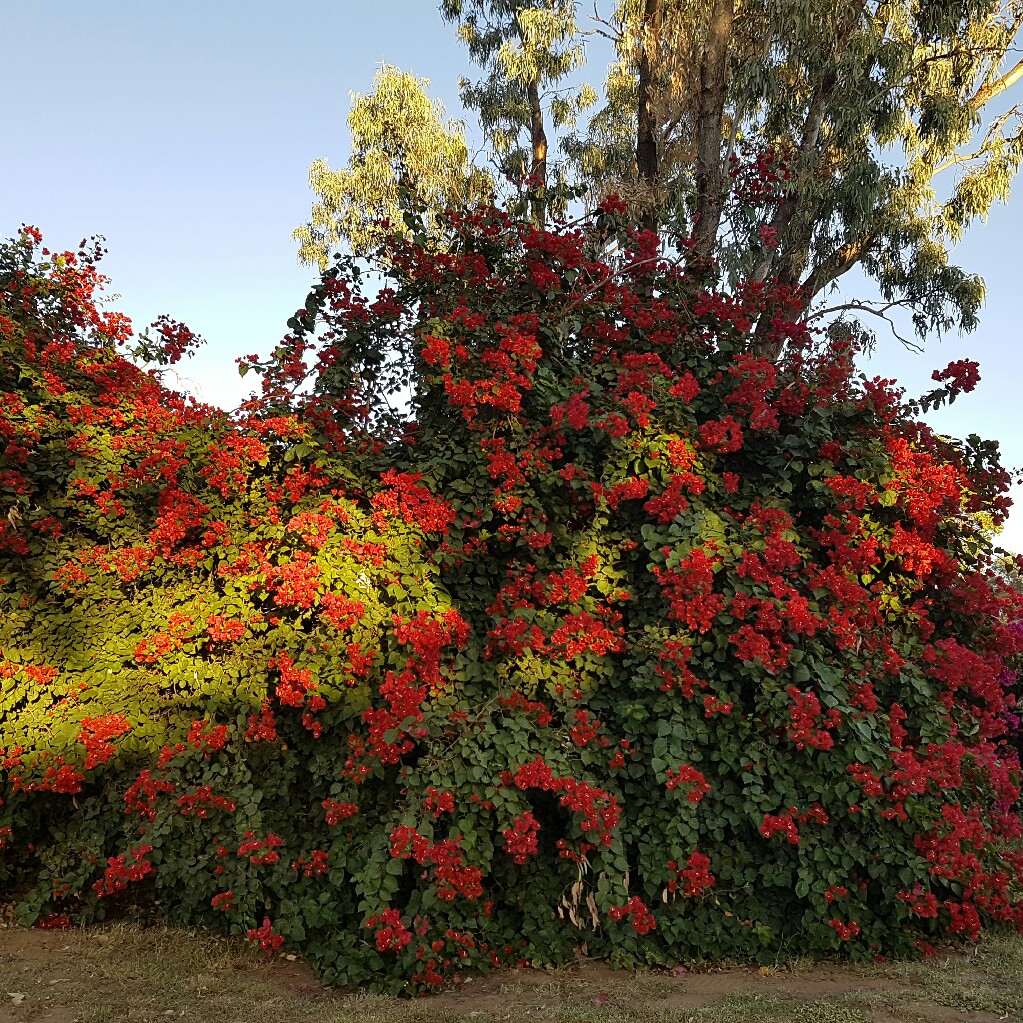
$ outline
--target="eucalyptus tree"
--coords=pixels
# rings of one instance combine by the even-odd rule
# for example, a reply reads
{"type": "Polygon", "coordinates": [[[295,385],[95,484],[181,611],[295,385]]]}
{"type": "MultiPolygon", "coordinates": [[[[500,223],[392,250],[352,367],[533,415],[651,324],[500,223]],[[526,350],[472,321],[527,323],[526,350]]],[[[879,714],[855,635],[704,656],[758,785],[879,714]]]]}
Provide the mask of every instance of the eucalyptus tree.
{"type": "Polygon", "coordinates": [[[369,95],[352,94],[352,108],[346,120],[351,133],[351,153],[347,166],[333,171],[325,159],[314,161],[308,178],[316,197],[309,222],[295,230],[293,237],[300,243],[299,259],[326,268],[332,248],[343,245],[357,256],[370,251],[381,236],[383,220],[399,226],[408,212],[417,213],[430,232],[437,229],[436,214],[444,209],[471,204],[490,197],[494,185],[489,174],[471,161],[461,121],[446,119],[443,105],[427,96],[428,81],[385,64],[375,76],[369,95]]]}
{"type": "Polygon", "coordinates": [[[694,258],[706,260],[732,281],[776,281],[798,290],[806,307],[857,264],[876,282],[884,305],[901,304],[912,311],[917,332],[974,327],[983,297],[983,281],[949,263],[949,248],[999,200],[1005,201],[1023,153],[1020,106],[1010,94],[1023,72],[1015,51],[1023,18],[1023,0],[620,0],[606,16],[596,11],[591,30],[611,43],[615,54],[606,71],[603,107],[562,147],[569,162],[599,192],[633,188],[644,223],[667,228],[688,241],[694,258]]]}
{"type": "MultiPolygon", "coordinates": [[[[559,168],[550,161],[551,134],[575,127],[579,115],[599,100],[592,87],[574,82],[571,75],[585,63],[585,43],[572,0],[541,0],[523,4],[522,0],[442,0],[440,11],[446,20],[454,24],[472,59],[485,73],[476,83],[462,77],[458,86],[464,107],[475,111],[501,177],[521,188],[524,184],[541,197],[559,168]]],[[[539,200],[533,204],[533,219],[542,221],[549,204],[539,200]]]]}
{"type": "MultiPolygon", "coordinates": [[[[584,190],[591,204],[613,191],[626,198],[635,221],[675,242],[716,284],[775,282],[788,287],[812,317],[826,314],[824,295],[857,265],[875,282],[881,300],[838,304],[880,313],[897,304],[911,310],[917,333],[974,328],[984,293],[983,281],[951,263],[950,250],[970,225],[1007,197],[1023,155],[1020,108],[1012,93],[1023,73],[1014,51],[1023,25],[1023,0],[610,0],[586,14],[570,0],[441,0],[440,15],[454,23],[482,77],[460,82],[461,101],[478,116],[499,186],[510,180],[533,200],[533,218],[541,221],[550,206],[551,184],[565,182],[584,190]],[[602,96],[580,80],[586,59],[605,50],[602,96]]],[[[371,96],[357,98],[349,119],[354,151],[348,168],[335,173],[319,160],[309,174],[317,197],[311,223],[298,230],[302,259],[323,261],[328,246],[342,240],[363,251],[373,236],[372,220],[382,213],[394,220],[414,206],[425,212],[428,227],[440,209],[473,201],[491,184],[484,172],[472,170],[460,126],[445,121],[413,77],[385,68],[371,96]]],[[[777,356],[761,337],[761,351],[777,356]]]]}

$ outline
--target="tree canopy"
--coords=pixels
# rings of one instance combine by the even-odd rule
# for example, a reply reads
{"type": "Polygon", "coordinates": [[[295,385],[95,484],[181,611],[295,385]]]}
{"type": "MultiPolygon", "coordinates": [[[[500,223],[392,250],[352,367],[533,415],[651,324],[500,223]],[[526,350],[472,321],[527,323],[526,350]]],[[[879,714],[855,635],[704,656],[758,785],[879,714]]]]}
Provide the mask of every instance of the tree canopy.
{"type": "Polygon", "coordinates": [[[983,294],[981,282],[948,263],[948,247],[997,200],[1005,198],[1021,157],[1019,107],[988,109],[1020,77],[1021,64],[1006,67],[1023,15],[1019,2],[875,3],[828,0],[699,4],[651,0],[619,4],[602,26],[617,52],[604,86],[608,101],[581,136],[568,140],[567,152],[606,188],[631,177],[651,187],[653,210],[694,241],[694,254],[717,260],[732,279],[774,280],[800,289],[808,303],[857,264],[875,281],[885,301],[905,303],[913,312],[919,333],[952,325],[972,329],[983,294]],[[779,178],[766,196],[730,188],[743,154],[768,163],[779,178]],[[941,173],[958,168],[959,178],[944,184],[941,173]]]}
{"type": "MultiPolygon", "coordinates": [[[[902,305],[911,312],[918,333],[975,327],[984,292],[982,279],[950,262],[951,246],[999,200],[1005,201],[1021,159],[1020,108],[1011,99],[1023,67],[1012,55],[1023,18],[1022,0],[962,0],[877,2],[837,0],[624,0],[585,19],[566,0],[443,0],[440,14],[454,24],[483,77],[459,84],[462,103],[475,112],[499,173],[542,190],[564,181],[579,189],[590,207],[611,192],[627,198],[634,221],[653,227],[725,280],[775,281],[798,292],[807,308],[857,265],[877,285],[881,306],[902,305]],[[601,93],[580,81],[585,58],[600,45],[609,51],[601,93]],[[737,179],[757,164],[756,184],[737,179]]],[[[317,232],[303,235],[302,259],[323,259],[327,236],[363,246],[357,223],[333,211],[380,208],[393,177],[334,174],[320,161],[312,168],[317,232]]],[[[410,166],[410,200],[432,208],[467,197],[472,188],[433,188],[434,172],[410,166]]],[[[404,121],[377,121],[392,153],[403,145],[404,121]]]]}
{"type": "Polygon", "coordinates": [[[430,82],[386,65],[374,76],[372,92],[367,95],[352,94],[352,108],[347,121],[353,139],[348,166],[335,172],[324,159],[314,162],[309,173],[310,184],[317,196],[309,222],[293,233],[300,244],[299,259],[326,268],[331,251],[342,241],[356,254],[365,254],[386,234],[388,221],[400,226],[405,211],[417,210],[430,224],[443,209],[478,203],[493,194],[489,174],[472,166],[460,122],[445,118],[443,104],[429,99],[425,91],[430,82]]]}

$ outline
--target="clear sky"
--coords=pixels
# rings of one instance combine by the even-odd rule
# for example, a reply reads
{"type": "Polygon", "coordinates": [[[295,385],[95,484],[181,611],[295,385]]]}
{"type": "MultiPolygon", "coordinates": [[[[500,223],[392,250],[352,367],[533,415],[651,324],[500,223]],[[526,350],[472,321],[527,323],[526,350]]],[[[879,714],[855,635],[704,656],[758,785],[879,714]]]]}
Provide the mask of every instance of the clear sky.
{"type": "MultiPolygon", "coordinates": [[[[266,354],[285,331],[285,320],[301,305],[314,274],[297,263],[291,231],[307,218],[313,197],[307,182],[308,165],[321,156],[337,167],[347,161],[349,91],[368,92],[375,69],[384,61],[431,80],[431,95],[442,100],[451,114],[460,114],[456,81],[473,72],[452,28],[440,19],[435,0],[249,0],[179,0],[171,5],[122,0],[0,0],[0,57],[5,72],[0,125],[5,145],[0,170],[0,236],[11,236],[23,222],[38,226],[51,248],[73,247],[85,236],[105,234],[110,252],[103,264],[121,308],[140,330],[163,312],[183,321],[209,341],[206,350],[181,368],[189,389],[206,400],[232,408],[246,391],[232,360],[248,353],[266,354]]],[[[896,340],[880,330],[878,353],[863,368],[870,374],[897,378],[912,396],[930,388],[929,372],[963,356],[979,360],[983,380],[976,391],[929,418],[937,430],[957,436],[975,433],[1001,441],[1005,465],[1023,467],[1023,384],[1017,340],[1023,287],[1020,235],[1023,228],[1023,180],[1012,203],[994,208],[989,224],[974,229],[956,253],[962,266],[985,277],[989,296],[977,333],[930,342],[923,356],[905,352],[896,340]]],[[[1023,487],[1014,488],[1016,508],[1000,542],[1023,552],[1023,487]]],[[[589,79],[599,87],[602,69],[595,65],[589,79]]]]}

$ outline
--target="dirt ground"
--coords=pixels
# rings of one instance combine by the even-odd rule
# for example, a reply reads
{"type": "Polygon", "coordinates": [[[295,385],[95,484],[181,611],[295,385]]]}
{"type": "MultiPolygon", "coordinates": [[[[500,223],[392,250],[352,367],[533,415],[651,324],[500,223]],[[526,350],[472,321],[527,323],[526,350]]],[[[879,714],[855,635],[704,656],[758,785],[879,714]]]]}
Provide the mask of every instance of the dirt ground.
{"type": "Polygon", "coordinates": [[[799,965],[789,968],[730,968],[633,973],[586,961],[558,971],[500,971],[427,999],[403,1000],[340,993],[321,987],[306,964],[291,956],[263,962],[238,944],[190,932],[116,926],[69,931],[43,931],[0,926],[0,1023],[117,1023],[122,1020],[170,1020],[183,1017],[195,1023],[336,1021],[340,1023],[520,1020],[600,1021],[646,1020],[691,1023],[1023,1023],[1023,943],[1017,938],[974,952],[951,952],[927,964],[897,964],[882,966],[799,965]]]}

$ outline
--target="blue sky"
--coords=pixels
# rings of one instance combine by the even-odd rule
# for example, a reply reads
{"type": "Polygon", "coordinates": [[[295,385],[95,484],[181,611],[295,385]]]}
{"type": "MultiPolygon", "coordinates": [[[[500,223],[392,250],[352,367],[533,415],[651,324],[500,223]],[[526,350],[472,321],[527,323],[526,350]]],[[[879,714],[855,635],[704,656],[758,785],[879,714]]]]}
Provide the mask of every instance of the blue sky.
{"type": "MultiPolygon", "coordinates": [[[[83,236],[105,234],[110,252],[103,265],[122,309],[140,329],[165,312],[206,337],[209,347],[181,369],[191,388],[206,400],[231,407],[246,393],[232,360],[241,355],[267,352],[284,332],[286,319],[302,304],[313,274],[297,264],[291,231],[306,219],[313,198],[307,183],[308,166],[321,156],[337,167],[347,160],[349,91],[368,91],[375,68],[385,61],[432,80],[431,93],[458,115],[457,79],[473,72],[451,26],[441,20],[434,0],[291,0],[287,3],[182,0],[170,5],[111,0],[4,0],[0,5],[0,58],[5,71],[2,124],[7,149],[0,171],[0,236],[11,236],[22,222],[36,225],[51,248],[73,247],[83,236]]],[[[1023,182],[1013,203],[995,208],[988,225],[975,228],[956,253],[962,266],[985,277],[989,296],[979,331],[930,342],[923,356],[909,353],[883,331],[866,372],[898,379],[912,395],[928,390],[930,371],[964,356],[979,360],[983,379],[977,391],[929,418],[937,430],[957,436],[974,433],[1001,441],[1005,465],[1023,467],[1023,377],[1018,368],[1023,182]]],[[[1017,508],[1001,538],[1004,546],[1023,552],[1023,488],[1016,487],[1017,508]]],[[[589,80],[599,86],[600,68],[595,66],[589,80]]]]}

